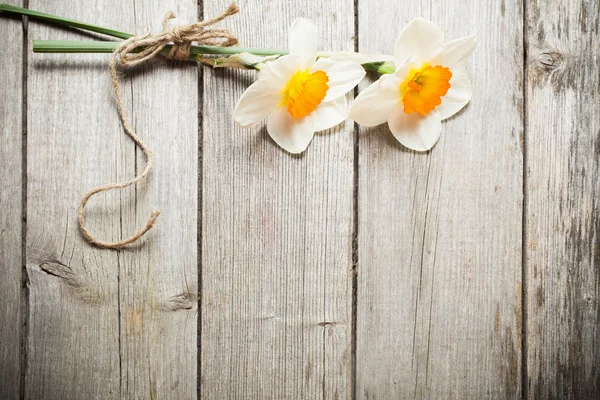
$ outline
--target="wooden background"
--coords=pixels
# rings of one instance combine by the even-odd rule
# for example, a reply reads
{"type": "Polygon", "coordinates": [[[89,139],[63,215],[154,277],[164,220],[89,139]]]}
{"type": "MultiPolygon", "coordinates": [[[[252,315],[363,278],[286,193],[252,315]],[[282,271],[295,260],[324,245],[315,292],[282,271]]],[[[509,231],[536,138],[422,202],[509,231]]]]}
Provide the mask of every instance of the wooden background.
{"type": "MultiPolygon", "coordinates": [[[[157,154],[157,165],[147,185],[97,196],[89,205],[89,227],[103,239],[120,240],[137,230],[155,207],[164,209],[156,227],[136,246],[121,253],[87,246],[76,226],[76,211],[81,195],[95,186],[132,177],[143,165],[143,157],[121,130],[108,75],[107,55],[32,54],[31,39],[83,39],[91,36],[20,18],[1,18],[0,99],[0,399],[226,399],[350,399],[438,398],[461,399],[595,399],[600,394],[600,2],[596,0],[434,0],[398,1],[382,0],[282,1],[240,0],[241,13],[225,22],[247,46],[285,48],[288,24],[301,15],[318,24],[322,49],[391,53],[397,33],[415,16],[427,17],[440,25],[450,39],[477,33],[479,46],[467,66],[475,89],[471,104],[445,123],[439,143],[428,153],[410,152],[397,143],[386,127],[361,129],[350,122],[316,136],[303,156],[290,156],[275,145],[262,125],[244,130],[234,125],[231,114],[236,100],[255,78],[255,72],[219,70],[159,60],[126,72],[122,85],[135,128],[157,154]]],[[[183,24],[222,13],[229,0],[98,0],[72,1],[12,0],[13,4],[131,32],[159,31],[163,14],[172,9],[183,24]]]]}

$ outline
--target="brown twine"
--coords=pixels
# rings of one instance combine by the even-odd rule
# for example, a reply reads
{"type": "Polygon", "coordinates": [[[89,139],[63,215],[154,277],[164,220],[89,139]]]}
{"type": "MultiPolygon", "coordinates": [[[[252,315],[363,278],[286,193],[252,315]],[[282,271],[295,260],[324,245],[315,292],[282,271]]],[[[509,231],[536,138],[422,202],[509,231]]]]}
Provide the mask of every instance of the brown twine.
{"type": "Polygon", "coordinates": [[[134,184],[146,178],[149,174],[154,164],[154,155],[141,139],[136,134],[132,128],[124,107],[118,82],[117,69],[117,58],[122,65],[131,67],[137,65],[154,57],[162,51],[168,44],[172,43],[172,47],[166,57],[175,60],[187,60],[190,56],[190,50],[193,42],[206,45],[232,46],[238,43],[237,39],[229,30],[222,28],[206,28],[240,11],[237,5],[233,2],[222,15],[216,18],[184,26],[168,26],[168,21],[176,17],[172,12],[168,12],[163,19],[163,31],[157,34],[149,34],[132,37],[122,42],[113,52],[110,59],[110,73],[117,103],[117,108],[124,129],[127,134],[142,151],[146,159],[146,166],[142,173],[127,182],[107,184],[94,189],[86,194],[81,201],[78,211],[78,219],[81,231],[88,242],[99,247],[118,250],[136,241],[152,228],[161,210],[153,211],[145,226],[136,233],[128,238],[118,242],[108,242],[100,240],[93,236],[85,225],[85,207],[90,198],[99,193],[114,189],[121,189],[134,184]]]}

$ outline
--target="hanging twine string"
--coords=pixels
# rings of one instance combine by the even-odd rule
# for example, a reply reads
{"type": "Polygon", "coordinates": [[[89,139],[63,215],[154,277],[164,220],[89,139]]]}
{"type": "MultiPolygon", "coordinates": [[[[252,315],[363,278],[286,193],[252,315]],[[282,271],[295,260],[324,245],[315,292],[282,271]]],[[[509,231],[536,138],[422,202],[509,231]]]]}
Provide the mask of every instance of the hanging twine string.
{"type": "Polygon", "coordinates": [[[149,34],[132,37],[122,42],[113,52],[110,59],[110,73],[117,103],[117,109],[126,133],[142,151],[146,159],[146,165],[142,173],[127,182],[107,184],[89,191],[82,199],[78,211],[78,219],[81,231],[88,242],[99,247],[117,250],[135,242],[151,229],[161,211],[157,210],[153,211],[145,226],[136,233],[128,238],[118,242],[108,242],[97,239],[87,228],[85,222],[85,207],[91,197],[95,195],[109,190],[126,188],[146,178],[149,174],[154,164],[154,155],[146,145],[134,131],[125,110],[118,82],[117,69],[117,60],[124,66],[131,67],[137,65],[154,57],[162,51],[167,45],[173,44],[166,58],[183,61],[189,59],[191,46],[193,42],[205,45],[232,46],[238,44],[238,39],[227,29],[209,27],[240,11],[237,5],[233,2],[222,15],[216,18],[184,26],[168,26],[168,22],[176,16],[172,12],[168,12],[163,19],[163,31],[157,34],[149,34]]]}

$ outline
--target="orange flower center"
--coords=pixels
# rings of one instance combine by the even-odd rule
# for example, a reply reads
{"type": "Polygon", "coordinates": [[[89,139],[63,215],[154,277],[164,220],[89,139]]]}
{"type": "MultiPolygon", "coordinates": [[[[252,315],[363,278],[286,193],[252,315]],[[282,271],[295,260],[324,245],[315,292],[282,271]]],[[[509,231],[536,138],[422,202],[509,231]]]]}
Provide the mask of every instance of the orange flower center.
{"type": "Polygon", "coordinates": [[[318,71],[311,73],[307,70],[300,70],[295,73],[287,84],[283,91],[283,98],[282,105],[286,105],[288,111],[293,118],[302,118],[308,115],[315,110],[325,97],[329,87],[328,84],[329,79],[327,75],[324,71],[318,71]]]}
{"type": "Polygon", "coordinates": [[[430,112],[436,107],[441,104],[441,97],[445,96],[451,86],[449,82],[452,76],[452,73],[447,67],[437,66],[432,67],[425,63],[421,68],[411,70],[406,81],[401,84],[400,89],[404,106],[404,112],[408,114],[416,112],[423,116],[430,112]]]}

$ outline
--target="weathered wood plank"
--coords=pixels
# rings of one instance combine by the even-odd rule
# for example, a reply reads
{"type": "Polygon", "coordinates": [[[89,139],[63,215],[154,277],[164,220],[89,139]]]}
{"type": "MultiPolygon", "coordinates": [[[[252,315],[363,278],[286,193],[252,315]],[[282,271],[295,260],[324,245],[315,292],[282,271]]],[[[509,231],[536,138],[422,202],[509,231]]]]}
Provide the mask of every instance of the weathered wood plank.
{"type": "Polygon", "coordinates": [[[526,144],[527,186],[526,227],[527,307],[527,345],[528,387],[531,398],[597,399],[600,392],[600,308],[599,304],[600,272],[600,218],[598,209],[600,202],[600,56],[599,44],[600,14],[597,1],[564,2],[531,0],[527,4],[527,88],[528,92],[526,144]]]}
{"type": "MultiPolygon", "coordinates": [[[[350,397],[351,349],[351,250],[353,175],[353,125],[348,123],[327,133],[316,135],[306,152],[300,156],[291,156],[278,147],[269,137],[263,124],[252,129],[241,129],[233,124],[232,111],[236,101],[255,78],[255,73],[233,71],[206,71],[204,75],[203,148],[203,176],[201,393],[204,398],[346,398],[350,397]]],[[[287,28],[296,17],[305,16],[316,22],[319,28],[322,49],[353,50],[353,8],[351,0],[337,0],[330,2],[301,1],[293,6],[283,2],[252,1],[243,2],[240,15],[224,22],[241,38],[243,45],[278,48],[287,47],[287,28]]],[[[204,15],[208,17],[221,13],[229,4],[228,0],[204,2],[204,15]]]]}
{"type": "MultiPolygon", "coordinates": [[[[111,181],[129,178],[133,170],[132,146],[125,140],[113,105],[106,55],[38,55],[30,52],[28,75],[28,136],[27,271],[30,279],[28,352],[25,397],[31,399],[119,398],[119,348],[118,253],[90,247],[81,237],[76,224],[76,213],[80,197],[91,188],[111,181]]],[[[50,2],[31,0],[30,8],[102,25],[125,27],[127,11],[121,13],[97,12],[86,2],[67,3],[56,1],[50,2]]],[[[89,205],[90,225],[94,232],[109,240],[118,240],[121,235],[119,209],[121,193],[109,192],[89,205]]],[[[29,37],[37,39],[83,39],[81,35],[31,21],[29,25],[29,37]]]]}
{"type": "MultiPolygon", "coordinates": [[[[150,67],[127,71],[121,85],[134,126],[157,155],[157,167],[146,185],[126,191],[107,192],[91,200],[88,210],[89,227],[100,237],[109,240],[120,240],[140,228],[153,208],[164,209],[157,225],[144,239],[139,247],[121,253],[93,248],[82,240],[76,225],[76,211],[81,195],[91,188],[102,184],[131,178],[145,163],[133,144],[124,134],[116,112],[105,55],[62,55],[33,55],[29,70],[30,81],[28,155],[28,203],[27,266],[31,281],[29,353],[26,388],[27,398],[194,398],[196,393],[196,296],[197,288],[196,225],[197,215],[197,69],[193,64],[174,67],[158,60],[150,67]]],[[[137,1],[133,3],[113,2],[103,5],[101,13],[91,2],[31,2],[30,7],[127,31],[159,29],[163,14],[171,9],[188,22],[196,18],[196,2],[137,1]]],[[[71,39],[82,36],[36,24],[31,29],[31,38],[71,39]]]]}
{"type": "MultiPolygon", "coordinates": [[[[0,309],[0,398],[10,400],[19,398],[20,366],[21,358],[20,345],[21,323],[21,299],[22,235],[21,221],[22,213],[22,94],[23,31],[21,18],[3,18],[0,28],[0,35],[3,39],[3,56],[0,60],[0,75],[8,84],[0,85],[0,155],[0,227],[0,309]]],[[[14,5],[21,5],[20,1],[8,2],[14,5]]]]}
{"type": "Polygon", "coordinates": [[[409,152],[396,142],[386,126],[360,129],[359,150],[359,186],[357,360],[357,398],[499,398],[521,398],[521,340],[522,128],[522,7],[517,0],[483,4],[475,1],[422,1],[402,4],[380,0],[359,2],[359,45],[362,52],[391,52],[397,35],[408,21],[420,15],[442,26],[448,40],[474,33],[478,34],[478,47],[467,68],[473,85],[473,97],[470,105],[461,113],[445,122],[440,142],[428,153],[409,152]]]}
{"type": "MultiPolygon", "coordinates": [[[[126,72],[132,83],[133,120],[136,128],[158,159],[148,187],[141,186],[136,194],[136,207],[123,207],[123,223],[127,231],[132,232],[144,223],[152,210],[158,208],[163,210],[157,224],[141,248],[120,254],[120,278],[122,382],[122,396],[129,398],[162,398],[191,399],[196,397],[197,381],[197,337],[198,261],[197,257],[198,177],[198,69],[195,63],[179,63],[155,59],[148,66],[126,72]]],[[[197,20],[197,6],[195,0],[135,0],[131,22],[136,32],[161,31],[164,14],[171,9],[177,17],[172,24],[188,24],[197,20]]],[[[145,160],[141,152],[137,151],[137,168],[143,168],[145,160]]]]}

